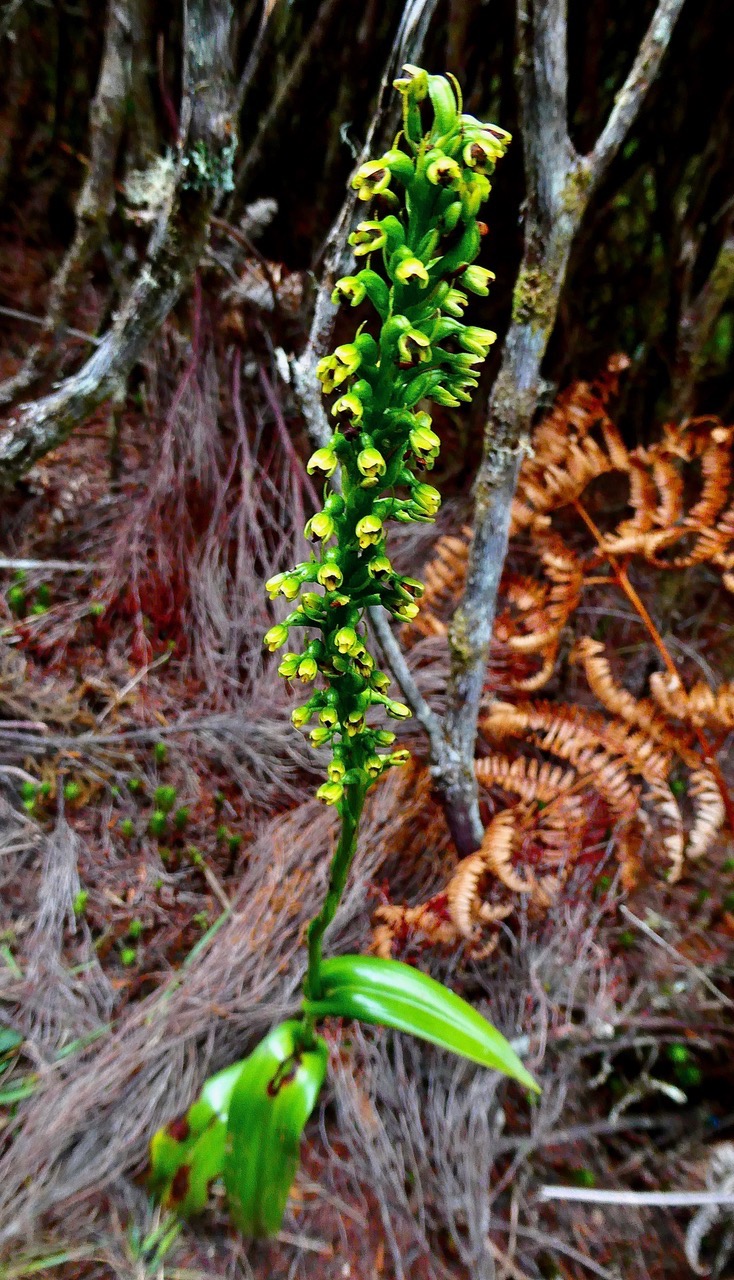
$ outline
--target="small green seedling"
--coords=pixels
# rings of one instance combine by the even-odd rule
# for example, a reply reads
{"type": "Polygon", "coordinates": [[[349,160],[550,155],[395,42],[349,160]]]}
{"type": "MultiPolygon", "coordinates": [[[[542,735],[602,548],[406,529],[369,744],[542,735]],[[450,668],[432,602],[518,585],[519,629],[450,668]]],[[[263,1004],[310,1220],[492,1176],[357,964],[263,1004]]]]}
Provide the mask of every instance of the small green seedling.
{"type": "Polygon", "coordinates": [[[26,608],[26,593],[24,589],[21,585],[14,585],[9,588],[6,595],[6,601],[12,613],[19,617],[24,615],[26,608]]]}
{"type": "Polygon", "coordinates": [[[101,618],[105,611],[106,607],[104,603],[99,601],[91,601],[88,606],[88,614],[95,619],[101,618]]]}
{"type": "Polygon", "coordinates": [[[177,795],[175,787],[168,785],[161,785],[156,788],[153,795],[153,804],[156,809],[166,814],[170,813],[176,801],[177,795]]]}
{"type": "Polygon", "coordinates": [[[84,889],[80,889],[75,896],[73,900],[73,912],[76,917],[80,917],[85,913],[89,897],[88,891],[84,889]]]}
{"type": "Polygon", "coordinates": [[[143,789],[143,783],[141,779],[133,777],[127,780],[127,788],[131,794],[136,795],[140,793],[143,789]]]}
{"type": "Polygon", "coordinates": [[[168,818],[165,812],[161,810],[155,810],[151,815],[149,819],[148,826],[149,833],[156,838],[160,839],[166,834],[168,818]]]}
{"type": "Polygon", "coordinates": [[[127,931],[127,937],[133,940],[139,939],[144,930],[143,922],[139,919],[133,919],[129,924],[127,931]]]}
{"type": "Polygon", "coordinates": [[[157,765],[162,765],[166,762],[168,754],[168,749],[166,744],[162,740],[155,743],[153,750],[153,756],[157,765]]]}
{"type": "Polygon", "coordinates": [[[130,967],[136,963],[137,959],[137,950],[133,947],[123,947],[120,953],[120,960],[124,967],[130,967]]]}
{"type": "Polygon", "coordinates": [[[173,819],[174,826],[179,831],[183,831],[188,823],[190,814],[189,808],[184,806],[176,810],[173,819]]]}
{"type": "Polygon", "coordinates": [[[131,839],[135,834],[135,824],[133,820],[129,818],[125,818],[120,822],[120,826],[119,830],[124,839],[131,839]]]}
{"type": "Polygon", "coordinates": [[[82,786],[78,781],[72,780],[64,784],[63,791],[64,800],[73,804],[82,796],[82,786]]]}

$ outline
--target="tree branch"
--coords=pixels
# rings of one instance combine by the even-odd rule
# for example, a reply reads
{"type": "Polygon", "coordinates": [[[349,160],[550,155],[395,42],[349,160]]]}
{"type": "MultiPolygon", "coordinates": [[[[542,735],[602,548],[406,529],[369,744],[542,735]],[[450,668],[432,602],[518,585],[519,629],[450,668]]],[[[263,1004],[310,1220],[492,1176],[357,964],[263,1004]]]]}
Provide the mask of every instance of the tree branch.
{"type": "Polygon", "coordinates": [[[482,461],[475,481],[475,518],[464,595],[449,628],[451,663],[444,728],[449,768],[435,780],[444,797],[448,821],[459,853],[464,856],[477,847],[482,835],[474,761],[478,712],[484,688],[500,578],[508,544],[511,507],[521,460],[538,402],[542,361],[553,330],[572,245],[587,209],[591,191],[623,140],[657,71],[683,0],[661,0],[612,113],[591,156],[579,157],[569,140],[567,114],[567,0],[518,0],[518,79],[527,189],[523,258],[514,291],[511,323],[504,344],[500,369],[489,400],[482,461]]]}
{"type": "Polygon", "coordinates": [[[600,181],[624,140],[641,107],[645,97],[658,72],[685,0],[660,0],[630,71],[622,87],[616,96],[615,103],[606,124],[589,157],[593,187],[600,181]]]}
{"type": "Polygon", "coordinates": [[[189,0],[187,12],[182,130],[176,179],[165,211],[153,236],[145,263],[115,321],[89,360],[54,392],[40,400],[20,406],[0,434],[0,484],[8,485],[24,473],[35,461],[63,442],[90,413],[122,388],[131,369],[149,343],[192,278],[206,242],[211,214],[218,195],[229,184],[236,137],[231,107],[232,85],[230,58],[232,7],[230,0],[189,0]]]}

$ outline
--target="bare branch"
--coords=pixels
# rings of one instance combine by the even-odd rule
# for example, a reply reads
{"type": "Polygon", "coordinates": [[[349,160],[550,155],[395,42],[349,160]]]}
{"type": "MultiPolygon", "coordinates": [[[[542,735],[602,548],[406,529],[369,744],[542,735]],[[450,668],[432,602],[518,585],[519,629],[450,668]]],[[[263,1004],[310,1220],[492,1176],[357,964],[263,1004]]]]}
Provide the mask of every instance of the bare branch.
{"type": "Polygon", "coordinates": [[[685,0],[660,0],[629,74],[618,94],[607,122],[589,157],[593,186],[598,183],[619,149],[640,110],[644,99],[658,72],[685,0]]]}
{"type": "Polygon", "coordinates": [[[76,228],[74,238],[51,283],[43,336],[28,352],[21,368],[0,387],[0,404],[9,404],[28,388],[37,376],[39,363],[55,334],[65,308],[69,303],[80,283],[85,269],[102,242],[115,201],[115,171],[131,93],[134,36],[139,44],[145,0],[111,0],[107,16],[103,54],[97,86],[90,112],[90,158],[88,172],[76,202],[76,228]]]}
{"type": "MultiPolygon", "coordinates": [[[[730,209],[723,239],[710,273],[693,300],[685,289],[679,318],[672,398],[672,413],[674,418],[681,419],[693,411],[696,383],[702,371],[705,349],[713,334],[716,323],[729,298],[734,296],[734,209],[730,209]]],[[[694,247],[693,249],[690,276],[696,255],[694,247]]]]}
{"type": "Polygon", "coordinates": [[[450,770],[436,781],[444,796],[448,821],[461,856],[470,853],[480,842],[482,833],[473,765],[479,704],[483,692],[500,578],[508,544],[510,514],[520,463],[538,401],[542,361],[553,330],[572,245],[586,211],[592,189],[624,138],[657,71],[683,0],[662,0],[606,127],[591,157],[579,157],[569,140],[567,114],[567,0],[518,0],[518,73],[527,187],[524,253],[514,292],[512,319],[505,341],[500,370],[490,396],[482,459],[475,483],[474,535],[470,549],[465,593],[450,627],[451,670],[444,727],[450,770]]]}
{"type": "Polygon", "coordinates": [[[132,368],[192,278],[205,244],[214,203],[228,180],[235,142],[231,105],[230,39],[232,12],[231,0],[188,0],[186,96],[181,114],[184,125],[176,180],[166,210],[152,238],[145,264],[112,326],[84,366],[47,397],[19,407],[0,435],[0,483],[9,484],[25,472],[34,461],[59,445],[97,407],[120,390],[132,368]]]}

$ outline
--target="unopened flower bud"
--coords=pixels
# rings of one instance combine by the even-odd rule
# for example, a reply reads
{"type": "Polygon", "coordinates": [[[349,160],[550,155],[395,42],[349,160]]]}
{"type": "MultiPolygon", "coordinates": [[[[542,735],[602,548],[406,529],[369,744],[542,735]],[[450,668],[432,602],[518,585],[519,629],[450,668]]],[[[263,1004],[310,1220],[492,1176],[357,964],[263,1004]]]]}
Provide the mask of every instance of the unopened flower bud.
{"type": "Polygon", "coordinates": [[[443,312],[450,316],[460,319],[468,303],[468,296],[460,290],[451,288],[448,292],[441,305],[443,312]]]}
{"type": "Polygon", "coordinates": [[[440,508],[441,502],[441,498],[437,489],[427,484],[420,483],[413,488],[412,495],[412,501],[422,510],[428,515],[435,516],[440,508]]]}
{"type": "MultiPolygon", "coordinates": [[[[459,342],[465,351],[476,355],[484,359],[487,355],[490,347],[497,340],[497,335],[494,331],[476,326],[466,326],[459,335],[459,342]]],[[[494,279],[494,273],[488,272],[489,278],[494,279]]]]}
{"type": "Polygon", "coordinates": [[[313,708],[309,702],[293,709],[291,715],[291,719],[294,726],[299,729],[304,727],[310,720],[313,714],[313,708]]]}
{"type": "Polygon", "coordinates": [[[301,659],[301,655],[288,653],[283,658],[278,668],[278,674],[287,679],[291,679],[296,675],[301,659]]]}
{"type": "Polygon", "coordinates": [[[489,292],[489,283],[494,278],[492,272],[482,267],[472,264],[466,268],[461,277],[460,282],[464,288],[477,295],[482,296],[487,296],[489,292]]]}
{"type": "Polygon", "coordinates": [[[392,700],[388,700],[386,704],[386,708],[388,715],[398,720],[405,720],[411,717],[412,714],[409,708],[405,704],[392,700]]]}
{"type": "Polygon", "coordinates": [[[331,729],[327,727],[319,726],[310,731],[309,737],[312,744],[316,747],[320,747],[326,744],[330,739],[332,735],[331,729]]]}
{"type": "Polygon", "coordinates": [[[375,743],[380,746],[385,747],[391,746],[396,741],[396,735],[392,731],[381,729],[375,732],[374,737],[375,743]]]}

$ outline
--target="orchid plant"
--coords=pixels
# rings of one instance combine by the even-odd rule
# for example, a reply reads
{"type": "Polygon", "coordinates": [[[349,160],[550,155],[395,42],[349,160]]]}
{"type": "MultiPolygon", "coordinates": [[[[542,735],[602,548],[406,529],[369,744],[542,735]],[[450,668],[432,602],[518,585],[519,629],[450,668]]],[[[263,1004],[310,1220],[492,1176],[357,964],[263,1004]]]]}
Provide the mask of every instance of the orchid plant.
{"type": "Polygon", "coordinates": [[[183,1216],[204,1209],[211,1180],[223,1176],[233,1219],[246,1235],[272,1235],[279,1229],[297,1166],[302,1131],[320,1093],[327,1069],[327,1045],[316,1029],[327,1017],[354,1018],[403,1030],[514,1078],[533,1091],[537,1086],[506,1040],[471,1006],[428,976],[398,961],[358,955],[323,958],[323,941],[345,889],[367,791],[386,770],[406,763],[410,753],[395,747],[395,734],[372,716],[406,720],[411,710],[391,696],[389,679],[368,649],[365,611],[379,605],[401,622],[416,616],[422,583],[395,571],[387,552],[389,524],[433,521],[442,499],[427,479],[441,448],[430,414],[430,403],[456,408],[470,399],[495,333],[463,321],[470,294],[487,295],[493,272],[475,264],[485,228],[478,215],[491,190],[490,178],[510,139],[506,131],[464,113],[457,82],[409,65],[395,86],[402,96],[403,126],[389,152],[360,166],[351,183],[371,214],[348,237],[361,269],[335,283],[334,302],[370,310],[351,340],[320,360],[316,372],[336,426],[329,443],[311,455],[307,471],[324,479],[323,507],[309,519],[304,533],[318,548],[310,558],[266,583],[271,600],[284,597],[294,608],[265,634],[264,643],[274,653],[305,631],[306,646],[286,652],[278,665],[281,676],[314,687],[308,699],[292,712],[295,727],[309,730],[311,742],[332,754],[316,796],[339,811],[341,828],[324,905],[308,928],[308,962],[300,1017],[278,1025],[247,1058],[211,1078],[185,1116],[156,1133],[151,1146],[151,1184],[168,1206],[183,1216]]]}

